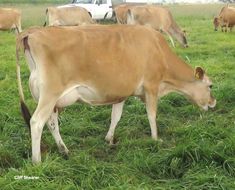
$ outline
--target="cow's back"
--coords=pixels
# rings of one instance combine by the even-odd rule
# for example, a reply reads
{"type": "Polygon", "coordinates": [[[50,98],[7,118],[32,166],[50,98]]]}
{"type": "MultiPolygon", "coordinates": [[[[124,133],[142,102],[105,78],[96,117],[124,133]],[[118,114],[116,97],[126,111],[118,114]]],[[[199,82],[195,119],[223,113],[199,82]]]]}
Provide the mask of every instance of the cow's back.
{"type": "Polygon", "coordinates": [[[49,20],[49,25],[55,25],[70,26],[86,24],[90,24],[94,23],[91,17],[88,12],[84,8],[80,7],[50,7],[48,8],[49,20]]]}
{"type": "Polygon", "coordinates": [[[147,6],[140,6],[134,7],[130,10],[134,13],[135,17],[135,21],[136,20],[138,24],[145,25],[149,25],[153,27],[154,29],[159,30],[161,29],[168,30],[169,26],[170,28],[174,22],[172,17],[169,11],[166,9],[162,7],[149,5],[147,6]]]}
{"type": "Polygon", "coordinates": [[[53,27],[45,28],[29,34],[28,41],[30,49],[39,68],[50,73],[44,77],[48,77],[48,81],[61,81],[61,84],[67,84],[82,83],[88,85],[93,86],[101,92],[110,95],[117,94],[121,97],[129,96],[133,94],[138,85],[145,79],[149,78],[160,77],[165,67],[163,53],[159,43],[166,43],[163,37],[157,32],[149,28],[137,26],[90,26],[88,27],[69,27],[59,28],[53,27]],[[160,75],[155,75],[157,70],[160,75]]]}

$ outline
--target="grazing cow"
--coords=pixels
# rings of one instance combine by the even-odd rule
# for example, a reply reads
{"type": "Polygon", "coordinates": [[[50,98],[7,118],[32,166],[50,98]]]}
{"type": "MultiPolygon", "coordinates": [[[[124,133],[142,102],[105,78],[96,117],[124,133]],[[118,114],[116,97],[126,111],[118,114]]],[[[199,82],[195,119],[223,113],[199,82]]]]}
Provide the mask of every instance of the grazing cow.
{"type": "Polygon", "coordinates": [[[233,27],[235,24],[235,8],[233,7],[229,7],[227,4],[227,6],[222,8],[218,17],[215,17],[213,21],[214,27],[215,27],[214,30],[217,31],[219,26],[221,26],[222,33],[223,31],[227,32],[227,28],[230,28],[230,32],[232,31],[233,27]],[[225,27],[225,31],[224,29],[225,27]]]}
{"type": "MultiPolygon", "coordinates": [[[[48,7],[46,10],[46,14],[48,17],[48,25],[51,26],[74,26],[78,25],[91,24],[95,23],[95,21],[93,21],[90,15],[87,10],[81,7],[75,6],[68,6],[64,7],[62,6],[60,7],[48,7]]],[[[46,20],[44,25],[45,27],[46,25],[46,20]]]]}
{"type": "Polygon", "coordinates": [[[8,30],[15,29],[20,30],[17,32],[21,32],[22,31],[21,26],[21,12],[19,10],[11,8],[0,8],[0,30],[8,30]]]}
{"type": "Polygon", "coordinates": [[[121,25],[110,26],[94,25],[89,26],[71,27],[52,27],[29,29],[22,33],[17,38],[17,75],[22,112],[31,129],[32,149],[32,157],[33,163],[39,163],[41,160],[40,145],[42,131],[46,122],[58,146],[59,150],[67,154],[68,150],[65,145],[59,133],[58,120],[58,109],[80,101],[93,105],[103,105],[112,104],[111,126],[105,139],[112,143],[115,128],[121,116],[124,103],[127,98],[131,96],[136,96],[141,98],[146,104],[147,113],[150,124],[152,139],[157,140],[157,134],[156,117],[158,97],[159,98],[173,91],[180,93],[187,97],[200,107],[205,110],[216,105],[216,101],[211,94],[211,87],[212,83],[202,68],[198,67],[195,70],[179,58],[170,48],[162,35],[149,27],[121,25]],[[38,103],[37,107],[29,122],[30,116],[24,101],[23,89],[22,89],[20,76],[19,53],[20,47],[23,47],[26,59],[29,65],[30,72],[29,87],[34,98],[38,103]]]}
{"type": "Polygon", "coordinates": [[[167,34],[170,38],[172,42],[174,46],[173,39],[172,41],[171,37],[175,38],[183,47],[188,47],[187,42],[185,35],[185,32],[181,30],[174,20],[172,15],[169,10],[165,8],[157,6],[145,5],[147,6],[134,6],[128,9],[127,16],[127,24],[129,24],[136,25],[134,24],[147,25],[153,27],[155,30],[162,31],[167,34]]]}

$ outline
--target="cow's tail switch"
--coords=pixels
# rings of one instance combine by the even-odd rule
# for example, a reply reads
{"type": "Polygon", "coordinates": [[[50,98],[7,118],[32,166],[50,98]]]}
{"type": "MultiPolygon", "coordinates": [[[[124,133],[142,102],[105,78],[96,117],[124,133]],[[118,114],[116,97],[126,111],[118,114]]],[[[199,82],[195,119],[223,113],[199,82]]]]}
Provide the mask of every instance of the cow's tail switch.
{"type": "Polygon", "coordinates": [[[24,95],[22,86],[20,70],[19,55],[20,48],[21,46],[21,42],[22,40],[21,35],[17,35],[16,48],[16,65],[17,77],[18,89],[20,97],[20,102],[21,112],[24,119],[26,123],[30,130],[30,123],[31,115],[27,106],[25,103],[24,95]]]}

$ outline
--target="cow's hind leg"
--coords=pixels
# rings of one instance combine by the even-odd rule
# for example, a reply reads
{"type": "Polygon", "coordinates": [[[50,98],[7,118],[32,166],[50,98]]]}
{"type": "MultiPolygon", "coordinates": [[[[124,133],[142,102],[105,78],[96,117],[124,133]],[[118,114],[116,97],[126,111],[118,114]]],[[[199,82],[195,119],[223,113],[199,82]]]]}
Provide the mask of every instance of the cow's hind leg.
{"type": "Polygon", "coordinates": [[[48,127],[52,134],[52,135],[54,138],[58,147],[60,152],[65,154],[68,155],[69,150],[67,148],[62,139],[59,131],[58,118],[58,109],[55,108],[47,122],[48,127]]]}
{"type": "Polygon", "coordinates": [[[113,144],[113,141],[115,129],[117,125],[117,124],[121,117],[124,104],[124,100],[123,102],[117,104],[113,104],[112,108],[111,121],[110,127],[108,132],[105,138],[105,140],[109,142],[111,144],[113,144]]]}
{"type": "Polygon", "coordinates": [[[225,27],[221,26],[221,31],[224,32],[224,28],[225,27]]]}
{"type": "Polygon", "coordinates": [[[38,105],[30,121],[31,130],[32,150],[32,162],[36,164],[41,162],[41,152],[40,147],[42,131],[45,124],[49,118],[52,112],[56,102],[57,98],[53,97],[45,96],[40,95],[40,97],[38,105]]]}
{"type": "Polygon", "coordinates": [[[233,26],[230,27],[230,32],[232,32],[233,28],[233,26]]]}

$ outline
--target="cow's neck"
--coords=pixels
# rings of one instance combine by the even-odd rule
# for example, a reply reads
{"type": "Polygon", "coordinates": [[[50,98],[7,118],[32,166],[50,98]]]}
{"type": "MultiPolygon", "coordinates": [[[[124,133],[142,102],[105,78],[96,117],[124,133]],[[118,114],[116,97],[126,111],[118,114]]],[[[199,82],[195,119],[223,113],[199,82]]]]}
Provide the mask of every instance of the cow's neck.
{"type": "Polygon", "coordinates": [[[171,56],[167,58],[167,71],[163,81],[161,85],[160,86],[160,96],[163,96],[171,92],[176,92],[181,93],[185,95],[190,96],[194,87],[193,86],[193,85],[195,81],[194,72],[193,68],[174,55],[171,56]]]}
{"type": "Polygon", "coordinates": [[[171,26],[168,28],[168,32],[172,35],[175,36],[173,35],[180,34],[181,31],[178,25],[174,22],[173,22],[171,26]]]}

